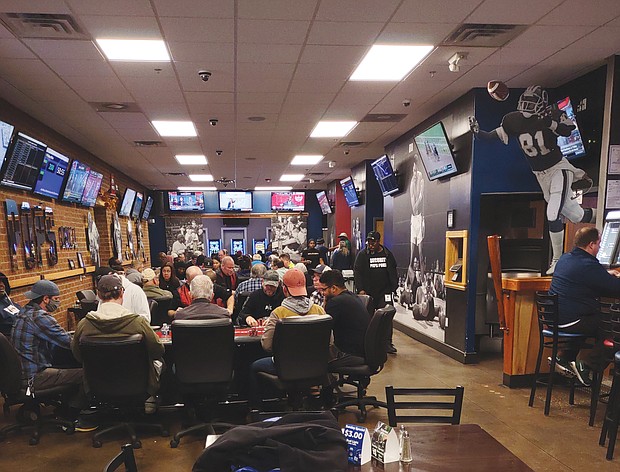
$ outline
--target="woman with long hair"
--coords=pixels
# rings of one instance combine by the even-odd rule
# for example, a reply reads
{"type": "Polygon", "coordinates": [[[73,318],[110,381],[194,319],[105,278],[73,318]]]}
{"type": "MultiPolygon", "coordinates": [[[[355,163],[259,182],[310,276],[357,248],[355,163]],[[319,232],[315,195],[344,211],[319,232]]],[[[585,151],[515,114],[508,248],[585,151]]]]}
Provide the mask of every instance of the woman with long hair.
{"type": "Polygon", "coordinates": [[[341,240],[338,247],[332,255],[331,264],[331,269],[346,270],[350,270],[352,266],[351,254],[348,248],[348,246],[345,240],[341,240]]]}
{"type": "Polygon", "coordinates": [[[178,291],[176,290],[180,287],[180,283],[175,273],[175,269],[172,263],[167,262],[161,269],[159,280],[159,286],[161,289],[170,291],[173,295],[178,291]]]}

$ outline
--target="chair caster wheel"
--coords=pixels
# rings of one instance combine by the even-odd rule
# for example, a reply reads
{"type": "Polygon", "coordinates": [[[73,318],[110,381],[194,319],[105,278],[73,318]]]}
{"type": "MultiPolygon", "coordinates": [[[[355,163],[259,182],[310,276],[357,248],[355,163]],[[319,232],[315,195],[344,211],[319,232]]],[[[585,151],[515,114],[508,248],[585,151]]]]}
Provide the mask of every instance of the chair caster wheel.
{"type": "Polygon", "coordinates": [[[71,435],[75,433],[75,426],[71,425],[73,426],[69,426],[64,430],[67,435],[71,435]]]}
{"type": "Polygon", "coordinates": [[[179,441],[174,439],[170,441],[170,447],[173,448],[177,448],[179,444],[179,441]]]}
{"type": "Polygon", "coordinates": [[[366,422],[367,417],[367,413],[365,411],[357,414],[357,417],[358,421],[363,423],[366,422]]]}
{"type": "Polygon", "coordinates": [[[95,448],[101,448],[102,446],[102,442],[98,440],[93,440],[92,442],[92,446],[95,448]]]}
{"type": "Polygon", "coordinates": [[[37,438],[30,438],[29,443],[29,445],[34,446],[38,444],[39,443],[39,439],[37,438]]]}
{"type": "Polygon", "coordinates": [[[142,446],[141,441],[138,440],[134,442],[133,443],[132,445],[133,449],[140,449],[142,446]]]}

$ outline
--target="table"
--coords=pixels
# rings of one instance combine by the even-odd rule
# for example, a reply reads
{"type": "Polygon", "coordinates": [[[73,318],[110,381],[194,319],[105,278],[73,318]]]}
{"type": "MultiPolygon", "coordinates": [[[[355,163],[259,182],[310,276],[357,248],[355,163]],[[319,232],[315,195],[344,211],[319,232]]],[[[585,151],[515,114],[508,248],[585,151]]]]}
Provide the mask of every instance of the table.
{"type": "MultiPolygon", "coordinates": [[[[260,342],[261,337],[264,332],[265,328],[264,326],[254,327],[256,328],[244,327],[235,327],[235,341],[237,344],[241,343],[256,342],[260,342]]],[[[163,337],[159,328],[154,331],[160,338],[162,344],[167,345],[172,345],[173,343],[171,334],[167,337],[163,337]]]]}
{"type": "Polygon", "coordinates": [[[391,472],[401,471],[405,472],[422,471],[429,472],[460,471],[483,472],[490,471],[532,471],[529,467],[478,425],[467,424],[463,425],[410,425],[406,428],[410,434],[412,445],[413,461],[408,464],[394,462],[383,465],[370,462],[360,467],[349,464],[348,471],[372,472],[380,471],[391,472]]]}

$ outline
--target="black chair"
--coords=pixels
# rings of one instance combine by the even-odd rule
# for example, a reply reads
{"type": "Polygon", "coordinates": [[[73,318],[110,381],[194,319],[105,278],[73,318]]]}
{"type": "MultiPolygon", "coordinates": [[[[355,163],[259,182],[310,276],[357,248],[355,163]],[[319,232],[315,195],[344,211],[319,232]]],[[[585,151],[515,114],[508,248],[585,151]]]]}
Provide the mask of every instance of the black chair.
{"type": "MultiPolygon", "coordinates": [[[[615,353],[614,360],[614,375],[608,403],[606,410],[605,417],[599,441],[600,446],[605,446],[606,440],[609,440],[606,455],[606,460],[612,460],[620,421],[620,351],[615,353]]],[[[620,336],[620,329],[617,334],[620,336]]]]}
{"type": "Polygon", "coordinates": [[[96,293],[92,290],[81,290],[75,293],[78,300],[80,306],[82,310],[86,313],[97,310],[99,302],[97,298],[96,293]]]}
{"type": "Polygon", "coordinates": [[[464,387],[458,386],[455,388],[396,388],[392,386],[386,386],[386,395],[388,414],[388,419],[390,426],[396,427],[399,422],[412,423],[446,423],[455,425],[459,424],[461,415],[464,392],[464,387]],[[452,415],[428,414],[401,415],[396,412],[403,409],[412,410],[416,410],[430,413],[430,410],[451,411],[452,415]],[[396,396],[403,396],[407,397],[407,401],[396,401],[396,396]],[[429,401],[428,397],[440,397],[445,401],[433,400],[429,401]]]}
{"type": "Polygon", "coordinates": [[[133,446],[130,444],[126,444],[121,447],[121,452],[110,461],[104,469],[103,472],[113,472],[119,469],[123,464],[126,472],[138,472],[138,470],[133,451],[133,446]]]}
{"type": "MultiPolygon", "coordinates": [[[[560,347],[566,346],[571,342],[579,341],[583,344],[588,336],[583,334],[576,334],[563,332],[559,328],[559,322],[558,299],[557,295],[552,295],[547,292],[538,291],[536,294],[537,316],[538,320],[540,341],[535,372],[529,399],[529,407],[533,406],[536,390],[539,383],[547,385],[546,397],[544,410],[544,414],[548,417],[550,408],[551,398],[554,381],[557,355],[560,347]],[[551,354],[550,371],[546,381],[540,378],[540,368],[544,350],[551,348],[551,354]]],[[[574,404],[574,399],[575,379],[571,378],[571,387],[569,400],[569,404],[574,404]]]]}
{"type": "Polygon", "coordinates": [[[92,438],[92,447],[101,447],[101,436],[113,431],[124,430],[130,437],[134,448],[141,448],[141,443],[136,436],[135,428],[139,427],[157,430],[163,437],[169,434],[161,424],[132,420],[144,414],[144,400],[149,396],[147,392],[150,366],[150,360],[141,334],[127,336],[113,337],[83,336],[79,341],[83,364],[84,376],[92,402],[98,405],[98,409],[107,411],[105,417],[110,418],[114,412],[118,413],[118,423],[99,431],[92,438]]]}
{"type": "Polygon", "coordinates": [[[169,324],[171,322],[171,318],[168,315],[168,311],[171,305],[172,299],[159,299],[149,299],[149,307],[151,308],[150,302],[152,301],[156,303],[152,307],[151,316],[151,320],[150,324],[153,326],[160,326],[165,323],[169,324]]]}
{"type": "Polygon", "coordinates": [[[287,393],[289,402],[294,410],[302,409],[303,397],[312,387],[323,385],[327,382],[328,376],[329,347],[333,322],[332,316],[318,315],[306,315],[285,318],[278,321],[275,327],[273,341],[273,355],[277,376],[264,372],[258,372],[258,379],[268,382],[279,390],[287,393]]]}
{"type": "Polygon", "coordinates": [[[151,326],[157,326],[153,321],[153,320],[156,315],[156,311],[158,306],[158,302],[156,300],[152,299],[148,299],[149,308],[149,312],[151,316],[151,320],[150,322],[151,326]]]}
{"type": "Polygon", "coordinates": [[[351,385],[356,387],[356,397],[351,399],[342,399],[333,407],[336,411],[344,409],[349,406],[356,406],[359,410],[358,417],[359,421],[365,421],[367,415],[366,406],[386,407],[386,404],[375,397],[366,396],[366,390],[370,382],[371,377],[379,373],[387,360],[387,350],[392,329],[392,321],[396,311],[393,306],[389,305],[383,308],[376,310],[371,319],[365,335],[364,345],[365,353],[365,361],[364,365],[334,368],[330,368],[330,373],[338,374],[338,380],[329,387],[340,387],[344,385],[351,385]]]}
{"type": "Polygon", "coordinates": [[[225,399],[228,389],[233,377],[233,368],[235,352],[234,329],[230,319],[209,319],[207,320],[177,320],[172,323],[174,354],[175,374],[179,384],[179,388],[186,408],[194,425],[175,434],[170,443],[171,447],[176,448],[183,436],[194,433],[205,433],[214,434],[212,424],[197,421],[196,410],[204,404],[214,404],[221,399],[225,399]]]}
{"type": "Polygon", "coordinates": [[[17,423],[0,428],[0,440],[4,440],[8,432],[19,431],[25,428],[33,428],[33,432],[29,441],[30,445],[36,445],[39,441],[42,427],[48,425],[65,427],[68,434],[72,434],[75,430],[72,422],[54,418],[41,416],[40,408],[42,404],[49,404],[59,406],[63,400],[63,396],[76,391],[77,387],[72,385],[54,387],[43,390],[36,390],[35,397],[27,396],[22,384],[22,368],[18,353],[4,335],[0,334],[0,392],[4,400],[3,410],[5,417],[9,415],[11,405],[20,405],[17,415],[17,423]]]}
{"type": "Polygon", "coordinates": [[[373,300],[371,296],[366,294],[357,294],[358,297],[362,302],[368,313],[371,319],[372,318],[374,314],[374,309],[373,300]]]}
{"type": "Polygon", "coordinates": [[[244,291],[238,293],[233,312],[232,319],[236,325],[240,326],[246,324],[240,318],[241,309],[242,309],[245,303],[252,292],[250,291],[244,291]]]}

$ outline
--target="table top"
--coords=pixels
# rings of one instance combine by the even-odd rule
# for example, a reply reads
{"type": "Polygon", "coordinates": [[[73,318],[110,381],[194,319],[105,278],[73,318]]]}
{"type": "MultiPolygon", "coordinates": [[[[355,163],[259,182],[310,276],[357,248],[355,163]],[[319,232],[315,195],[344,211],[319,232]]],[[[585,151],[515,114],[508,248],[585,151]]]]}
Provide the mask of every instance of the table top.
{"type": "Polygon", "coordinates": [[[390,472],[439,471],[443,472],[452,470],[477,472],[514,471],[532,471],[528,466],[478,425],[468,424],[464,425],[408,425],[406,428],[411,437],[413,461],[408,464],[397,462],[385,464],[375,464],[371,461],[361,467],[349,464],[348,471],[372,472],[381,471],[390,472]]]}
{"type": "MultiPolygon", "coordinates": [[[[248,327],[235,327],[235,341],[238,343],[255,342],[259,342],[261,337],[264,332],[265,328],[264,326],[259,326],[254,328],[248,327]]],[[[164,345],[173,343],[171,334],[167,337],[162,337],[161,331],[158,329],[154,330],[164,345]]]]}

